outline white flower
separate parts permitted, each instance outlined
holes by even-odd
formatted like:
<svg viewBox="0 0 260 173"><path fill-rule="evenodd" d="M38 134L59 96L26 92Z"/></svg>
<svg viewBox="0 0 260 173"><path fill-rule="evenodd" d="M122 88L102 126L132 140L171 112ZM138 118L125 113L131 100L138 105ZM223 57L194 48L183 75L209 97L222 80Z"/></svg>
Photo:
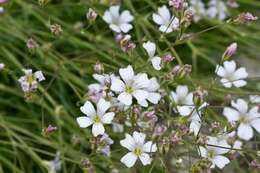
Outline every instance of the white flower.
<svg viewBox="0 0 260 173"><path fill-rule="evenodd" d="M152 16L153 17L153 21L157 24L160 25L159 30L162 32L168 33L173 32L173 31L178 29L179 27L179 19L173 15L172 18L169 10L165 5L159 8L158 7L158 11L157 15L155 12Z"/></svg>
<svg viewBox="0 0 260 173"><path fill-rule="evenodd" d="M0 71L4 69L5 65L6 64L0 63Z"/></svg>
<svg viewBox="0 0 260 173"><path fill-rule="evenodd" d="M140 73L136 75L134 73L132 66L129 65L127 68L121 68L119 71L122 80L116 78L112 79L112 81L111 90L116 92L120 94L117 98L120 102L128 106L132 105L132 98L135 97L139 104L140 103L146 99L148 99L147 98L149 94L145 89L149 86L150 82L147 76L148 75L144 73Z"/></svg>
<svg viewBox="0 0 260 173"><path fill-rule="evenodd" d="M193 19L195 23L196 22L197 22L205 15L206 11L204 3L200 0L190 0L190 8L194 13Z"/></svg>
<svg viewBox="0 0 260 173"><path fill-rule="evenodd" d="M105 130L103 124L111 124L115 114L114 112L110 112L106 113L106 111L110 108L111 104L103 99L100 99L97 104L97 112L91 102L87 101L86 101L84 105L80 107L81 112L83 112L86 116L79 117L77 118L77 122L81 128L85 128L90 126L91 124L92 126L92 132L95 137L99 135L103 135L105 132Z"/></svg>
<svg viewBox="0 0 260 173"><path fill-rule="evenodd" d="M156 78L152 78L148 81L150 81L149 85L144 89L149 92L148 93L148 94L147 98L140 102L140 105L144 106L142 107L146 107L148 106L148 102L146 101L148 101L154 104L158 104L159 100L161 99L161 95L158 91L160 87L159 83L157 82Z"/></svg>
<svg viewBox="0 0 260 173"><path fill-rule="evenodd" d="M193 93L188 91L188 87L184 85L180 85L176 87L176 92L171 91L171 98L174 103L175 106L177 106L177 110L182 116L186 116L190 115L192 111L194 108L193 97Z"/></svg>
<svg viewBox="0 0 260 173"><path fill-rule="evenodd" d="M253 103L260 103L260 96L258 95L250 95L249 98L250 98L250 102Z"/></svg>
<svg viewBox="0 0 260 173"><path fill-rule="evenodd" d="M153 67L155 68L153 69L160 70L161 70L161 58L155 55L156 47L155 43L149 41L145 43L143 43L143 47L147 52L149 56L150 60L151 59Z"/></svg>
<svg viewBox="0 0 260 173"><path fill-rule="evenodd" d="M258 106L256 106L252 107L249 111L247 102L242 99L237 99L237 102L233 101L231 102L232 108L230 107L225 107L223 111L223 115L227 118L229 122L238 122L239 124L237 131L237 135L242 139L246 140L250 140L254 136L253 127L259 134L260 132L260 115L258 111Z"/></svg>
<svg viewBox="0 0 260 173"><path fill-rule="evenodd" d="M25 74L25 75L19 78L18 81L20 84L24 92L30 92L35 90L36 88L37 90L38 83L44 80L45 80L45 78L42 72L43 71L37 71L34 73L33 74L31 69L23 69L23 70Z"/></svg>
<svg viewBox="0 0 260 173"><path fill-rule="evenodd" d="M60 152L57 152L56 155L55 159L50 161L43 161L43 165L44 163L48 168L48 173L55 173L61 170L62 161L60 159Z"/></svg>
<svg viewBox="0 0 260 173"><path fill-rule="evenodd" d="M236 87L242 87L246 85L248 83L243 79L247 78L248 74L246 71L247 70L243 67L236 69L236 65L235 61L226 61L222 64L224 64L224 66L219 66L219 64L216 68L216 74L221 77L222 77L221 82L224 87L229 88L233 85Z"/></svg>
<svg viewBox="0 0 260 173"><path fill-rule="evenodd" d="M227 8L225 4L222 0L210 0L209 5L209 7L207 11L207 15L212 18L217 18L217 19L222 21L223 20L227 17L227 12L228 14Z"/></svg>
<svg viewBox="0 0 260 173"><path fill-rule="evenodd" d="M148 165L150 164L152 160L149 155L148 153L157 151L157 147L156 144L152 144L152 141L149 141L145 143L145 139L146 135L135 131L132 136L128 134L125 135L125 139L121 140L120 142L121 146L122 146L128 149L129 151L131 151L121 158L121 162L125 164L128 168L132 167L134 165L138 158L140 159L143 165Z"/></svg>
<svg viewBox="0 0 260 173"><path fill-rule="evenodd" d="M110 28L114 31L118 33L122 32L126 33L134 27L128 23L132 21L133 21L134 17L132 16L128 10L123 11L120 15L119 12L120 6L111 6L108 11L107 9L104 14L103 19L106 23L108 23Z"/></svg>
<svg viewBox="0 0 260 173"><path fill-rule="evenodd" d="M212 164L211 168L215 168L215 166L216 166L221 169L225 167L230 161L227 157L223 156L223 154L227 153L231 147L232 146L228 145L226 140L218 140L218 138L214 137L208 137L209 140L208 141L206 147L199 146L199 153L201 156L201 157L209 159L212 163Z"/></svg>

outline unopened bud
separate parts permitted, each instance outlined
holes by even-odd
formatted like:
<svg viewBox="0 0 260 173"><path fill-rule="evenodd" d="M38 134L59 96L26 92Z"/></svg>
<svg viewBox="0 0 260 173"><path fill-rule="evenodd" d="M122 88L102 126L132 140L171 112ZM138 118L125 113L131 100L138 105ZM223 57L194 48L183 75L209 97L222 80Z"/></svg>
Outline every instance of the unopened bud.
<svg viewBox="0 0 260 173"><path fill-rule="evenodd" d="M31 38L27 40L26 45L28 49L34 49L39 47L39 44L33 39Z"/></svg>
<svg viewBox="0 0 260 173"><path fill-rule="evenodd" d="M98 15L92 8L89 8L88 12L86 14L86 18L91 21L95 21Z"/></svg>
<svg viewBox="0 0 260 173"><path fill-rule="evenodd" d="M205 90L200 87L199 87L196 89L197 90L193 92L193 102L197 105L199 106L203 104L205 100L205 98L208 94L207 90Z"/></svg>
<svg viewBox="0 0 260 173"><path fill-rule="evenodd" d="M55 35L60 35L63 31L60 25L58 24L52 24L50 27L51 32Z"/></svg>
<svg viewBox="0 0 260 173"><path fill-rule="evenodd" d="M104 72L104 68L103 64L99 63L101 62L96 62L96 63L93 68L95 73L102 74Z"/></svg>
<svg viewBox="0 0 260 173"><path fill-rule="evenodd" d="M49 0L38 0L38 4L41 6L46 6L49 2Z"/></svg>
<svg viewBox="0 0 260 173"><path fill-rule="evenodd" d="M165 54L167 55L163 56L163 58L162 58L165 63L168 63L174 60L176 58L174 57L170 54Z"/></svg>
<svg viewBox="0 0 260 173"><path fill-rule="evenodd" d="M227 60L236 53L237 49L237 43L233 43L229 45L223 55L223 61L226 61Z"/></svg>
<svg viewBox="0 0 260 173"><path fill-rule="evenodd" d="M245 12L238 15L238 16L234 21L235 23L242 24L249 23L257 20L258 18L257 16L253 16L252 14L248 12Z"/></svg>
<svg viewBox="0 0 260 173"><path fill-rule="evenodd" d="M184 7L185 5L184 0L169 0L169 6L171 6L178 11L181 11Z"/></svg>
<svg viewBox="0 0 260 173"><path fill-rule="evenodd" d="M57 131L57 127L53 127L52 125L49 125L47 128L43 129L42 134L43 136L47 136L48 137L49 136L56 131Z"/></svg>

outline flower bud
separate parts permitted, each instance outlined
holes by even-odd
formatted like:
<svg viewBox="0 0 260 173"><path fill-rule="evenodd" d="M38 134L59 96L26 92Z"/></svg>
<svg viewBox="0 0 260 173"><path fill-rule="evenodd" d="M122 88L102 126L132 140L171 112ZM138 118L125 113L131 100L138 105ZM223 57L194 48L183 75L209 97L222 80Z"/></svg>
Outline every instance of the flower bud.
<svg viewBox="0 0 260 173"><path fill-rule="evenodd" d="M193 92L193 101L195 104L195 105L199 106L203 104L205 100L205 98L208 94L208 92L200 87L199 86L196 90L196 91Z"/></svg>
<svg viewBox="0 0 260 173"><path fill-rule="evenodd" d="M136 44L131 40L131 36L129 35L120 35L122 34L118 35L116 38L116 42L117 40L120 44L121 50L125 52L127 52L136 48Z"/></svg>
<svg viewBox="0 0 260 173"><path fill-rule="evenodd" d="M43 7L44 6L46 6L49 2L51 0L38 0L38 4Z"/></svg>
<svg viewBox="0 0 260 173"><path fill-rule="evenodd" d="M236 53L237 49L237 43L233 43L229 45L224 53L222 57L223 57L223 61L226 61L227 60Z"/></svg>
<svg viewBox="0 0 260 173"><path fill-rule="evenodd" d="M86 14L86 18L91 21L95 21L98 15L92 8L89 8L87 13Z"/></svg>
<svg viewBox="0 0 260 173"><path fill-rule="evenodd" d="M239 7L238 2L237 4L236 0L228 0L227 3L228 6L232 8L236 8Z"/></svg>
<svg viewBox="0 0 260 173"><path fill-rule="evenodd" d="M57 127L52 127L54 126L50 125L48 127L42 130L42 135L46 137L50 136L52 134L56 131L57 131Z"/></svg>
<svg viewBox="0 0 260 173"><path fill-rule="evenodd" d="M235 19L234 20L235 23L240 24L244 24L252 22L257 20L258 18L257 16L253 16L251 13L247 12L242 12L244 13L239 14L237 18Z"/></svg>
<svg viewBox="0 0 260 173"><path fill-rule="evenodd" d="M162 58L165 63L169 63L175 59L175 57L174 57L170 54L166 54L166 55L162 57L164 58Z"/></svg>
<svg viewBox="0 0 260 173"><path fill-rule="evenodd" d="M0 15L4 14L5 12L4 8L0 6Z"/></svg>
<svg viewBox="0 0 260 173"><path fill-rule="evenodd" d="M260 163L256 163L258 162L256 160L252 160L249 164L249 167L253 169L260 169Z"/></svg>
<svg viewBox="0 0 260 173"><path fill-rule="evenodd" d="M4 69L5 65L6 64L0 63L0 71Z"/></svg>
<svg viewBox="0 0 260 173"><path fill-rule="evenodd" d="M95 73L102 74L104 71L104 67L102 63L98 62L97 61L93 68Z"/></svg>
<svg viewBox="0 0 260 173"><path fill-rule="evenodd" d="M185 4L184 0L169 0L169 6L171 6L178 11L180 11L184 8L186 4Z"/></svg>
<svg viewBox="0 0 260 173"><path fill-rule="evenodd" d="M60 35L63 31L60 25L58 24L52 24L50 27L51 32L55 35Z"/></svg>
<svg viewBox="0 0 260 173"><path fill-rule="evenodd" d="M33 39L31 38L27 40L26 44L27 48L31 50L34 49L38 48L39 46L39 44Z"/></svg>

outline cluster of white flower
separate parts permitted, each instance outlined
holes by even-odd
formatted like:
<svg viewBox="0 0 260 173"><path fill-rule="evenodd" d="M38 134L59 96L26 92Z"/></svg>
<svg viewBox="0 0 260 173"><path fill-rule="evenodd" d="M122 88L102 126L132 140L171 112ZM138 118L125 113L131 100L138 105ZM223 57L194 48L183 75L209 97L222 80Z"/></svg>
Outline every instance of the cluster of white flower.
<svg viewBox="0 0 260 173"><path fill-rule="evenodd" d="M93 74L93 78L99 82L88 85L88 100L80 109L86 116L77 117L77 122L82 129L92 125L92 135L98 139L98 151L108 156L110 155L110 147L114 142L108 135L109 130L105 130L104 124L111 124L114 132L123 132L129 128L135 128L132 136L127 133L124 139L120 141L120 145L131 151L121 158L121 162L129 168L134 166L139 157L143 165L151 164L152 159L151 154L157 151L157 142L162 142L163 146L168 141L173 144L180 142L183 136L188 134L198 139L198 152L200 156L210 162L210 169L216 166L221 169L230 162L229 158L224 155L231 154L241 150L243 145L242 140L250 140L253 136L253 128L260 132L260 116L257 105L248 110L248 104L243 100L238 98L237 102L232 101L232 107L225 107L223 112L224 116L228 119L228 123L233 125L231 132L228 125L213 136L207 136L206 140L202 139L203 134L207 134L213 129L204 129L208 127L201 122L204 120L204 114L209 105L205 98L208 93L200 87L193 92L189 92L188 86L184 85L177 85L176 90L168 92L160 89L160 85L156 78L149 78L146 73L135 73L131 65L119 69L119 75L114 74L106 74L101 65L96 66L96 74ZM234 55L237 49L237 44L233 42L224 53L221 62L223 65L217 65L216 70L216 74L222 78L220 81L224 87L230 88L231 86L240 87L244 86L248 83L244 80L248 75L244 67L236 69L236 63L232 60L229 61L230 57ZM120 6L112 6L104 14L103 19L109 26L112 31L119 33L116 40L120 42L124 53L132 44L130 35L122 35L129 32L133 27L130 23L134 18L127 9L120 14ZM195 21L200 20L201 16L206 15L217 18L221 20L225 19L227 14L227 8L223 1L209 0L209 8L206 10L201 0L191 0L189 4L181 0L172 0L168 3L177 10L188 9L196 12L193 17ZM179 29L180 25L180 19L170 13L169 9L165 5L159 8L157 12L152 15L153 21L160 26L159 30L164 33L169 33ZM142 46L146 51L155 70L162 70L164 62L171 62L174 58L170 55L162 57L158 56L156 52L156 44L151 41L146 41ZM180 115L180 119L185 119L182 123L175 125L181 129L171 129L170 125L166 125L165 120L161 120L160 114L156 108L159 104L160 100L169 107L173 115ZM151 138L164 135L169 128L171 135L161 141L151 141L145 142L146 134L141 132L150 130ZM186 65L182 67L178 66L171 73L178 74L182 76L184 67L191 73L191 67ZM258 95L253 95L249 98L254 103L258 103L260 99ZM92 9L87 14L87 18L97 18ZM218 127L218 123L213 123L212 128ZM185 15L188 19L190 14L186 11ZM169 103L166 98L171 98Z"/></svg>

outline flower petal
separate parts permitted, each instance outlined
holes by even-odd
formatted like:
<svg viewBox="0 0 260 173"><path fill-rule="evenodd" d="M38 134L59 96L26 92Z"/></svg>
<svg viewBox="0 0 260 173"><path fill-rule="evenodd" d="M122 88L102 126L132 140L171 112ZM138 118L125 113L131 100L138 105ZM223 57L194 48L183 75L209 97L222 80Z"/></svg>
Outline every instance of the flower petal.
<svg viewBox="0 0 260 173"><path fill-rule="evenodd" d="M108 112L110 113L106 113L102 118L102 122L106 124L111 124L113 119L115 115L115 113L113 112Z"/></svg>
<svg viewBox="0 0 260 173"><path fill-rule="evenodd" d="M227 118L229 122L238 121L239 119L239 112L236 110L232 108L226 107L225 107L223 111L223 115Z"/></svg>
<svg viewBox="0 0 260 173"><path fill-rule="evenodd" d="M161 95L158 93L149 93L149 94L147 98L150 102L154 104L158 104L159 100L161 99Z"/></svg>
<svg viewBox="0 0 260 173"><path fill-rule="evenodd" d="M120 94L117 99L122 103L125 105L130 106L132 103L132 95L125 92L124 92Z"/></svg>
<svg viewBox="0 0 260 173"><path fill-rule="evenodd" d="M248 109L248 105L246 101L242 99L237 99L236 103L235 101L230 102L232 103L230 104L235 108L242 114L246 114Z"/></svg>
<svg viewBox="0 0 260 173"><path fill-rule="evenodd" d="M144 100L148 97L148 92L144 90L137 90L133 92L133 96L137 99L138 103L143 101Z"/></svg>
<svg viewBox="0 0 260 173"><path fill-rule="evenodd" d="M164 22L161 16L157 14L154 13L152 16L154 22L159 25L163 25L164 23Z"/></svg>
<svg viewBox="0 0 260 173"><path fill-rule="evenodd" d="M146 135L143 133L141 133L136 131L134 132L133 133L133 138L135 142L136 143L140 145L143 145L144 144Z"/></svg>
<svg viewBox="0 0 260 173"><path fill-rule="evenodd" d="M139 157L139 158L144 166L151 164L152 159L150 157L147 153L142 153Z"/></svg>
<svg viewBox="0 0 260 173"><path fill-rule="evenodd" d="M103 124L99 123L94 123L92 127L92 133L96 138L98 135L102 135L106 132L105 131Z"/></svg>
<svg viewBox="0 0 260 173"><path fill-rule="evenodd" d="M134 27L130 24L126 23L122 24L119 25L121 26L119 26L122 32L123 31L125 33L126 33L132 29Z"/></svg>
<svg viewBox="0 0 260 173"><path fill-rule="evenodd" d="M145 143L143 147L143 151L146 152L156 152L157 151L157 147L156 144L152 144L152 141L149 141Z"/></svg>
<svg viewBox="0 0 260 173"><path fill-rule="evenodd" d="M232 82L234 86L238 88L241 87L245 86L247 83L245 80L236 80L238 81L234 81Z"/></svg>
<svg viewBox="0 0 260 173"><path fill-rule="evenodd" d="M86 101L84 105L80 107L81 112L82 112L88 116L91 117L96 115L96 111L94 107L91 102L87 101Z"/></svg>
<svg viewBox="0 0 260 173"><path fill-rule="evenodd" d="M120 16L120 23L128 23L134 20L134 18L128 10L126 10L122 12Z"/></svg>
<svg viewBox="0 0 260 173"><path fill-rule="evenodd" d="M93 123L92 119L89 118L85 116L81 116L83 117L78 117L76 120L79 125L81 128L85 128L91 125L92 123L93 125Z"/></svg>
<svg viewBox="0 0 260 173"><path fill-rule="evenodd" d="M223 63L225 70L227 74L230 74L234 72L236 68L236 65L235 61L231 60L233 61L226 61Z"/></svg>
<svg viewBox="0 0 260 173"><path fill-rule="evenodd" d="M131 135L127 134L126 133L125 138L126 139L120 140L121 147L122 146L126 148L130 151L133 151L135 148L135 141Z"/></svg>
<svg viewBox="0 0 260 173"><path fill-rule="evenodd" d="M161 58L159 57L153 57L151 60L153 67L155 70L161 70Z"/></svg>
<svg viewBox="0 0 260 173"><path fill-rule="evenodd" d="M125 87L125 86L124 82L119 79L115 78L112 80L111 90L117 92L123 92Z"/></svg>
<svg viewBox="0 0 260 173"><path fill-rule="evenodd" d="M124 81L127 85L129 81L130 82L133 78L134 76L134 72L133 69L131 65L129 65L125 68L123 68L119 69L119 72L121 77Z"/></svg>
<svg viewBox="0 0 260 173"><path fill-rule="evenodd" d="M199 152L201 157L206 158L207 158L207 152L206 148L205 148L201 146L199 146Z"/></svg>
<svg viewBox="0 0 260 173"><path fill-rule="evenodd" d="M168 10L167 6L163 5L162 7L158 8L158 13L163 19L163 20L168 22L169 20L170 22L171 17L169 9Z"/></svg>
<svg viewBox="0 0 260 173"><path fill-rule="evenodd" d="M253 120L250 124L254 127L257 132L260 133L260 118Z"/></svg>
<svg viewBox="0 0 260 173"><path fill-rule="evenodd" d="M250 140L253 136L253 131L252 127L246 124L240 124L238 128L238 136L242 139L246 140L246 141Z"/></svg>
<svg viewBox="0 0 260 173"><path fill-rule="evenodd" d="M119 26L114 24L110 24L109 26L111 30L116 31L114 32L120 33L121 31Z"/></svg>
<svg viewBox="0 0 260 173"><path fill-rule="evenodd" d="M110 102L106 101L102 98L101 98L98 103L97 106L97 114L100 116L104 115L106 111L110 108L111 104Z"/></svg>
<svg viewBox="0 0 260 173"><path fill-rule="evenodd" d="M230 162L230 161L227 157L219 155L217 156L213 159L214 164L219 168L221 169L225 167L225 165L229 164Z"/></svg>
<svg viewBox="0 0 260 173"><path fill-rule="evenodd" d="M191 114L194 108L191 106L177 106L177 109L180 115L185 116L187 116Z"/></svg>
<svg viewBox="0 0 260 173"><path fill-rule="evenodd" d="M218 65L217 64L216 71L217 71L216 74L221 77L224 77L226 75L225 70L222 66Z"/></svg>
<svg viewBox="0 0 260 173"><path fill-rule="evenodd" d="M149 41L145 43L143 43L143 47L146 51L148 53L149 57L153 57L155 55L156 47L155 43L154 43L150 41Z"/></svg>
<svg viewBox="0 0 260 173"><path fill-rule="evenodd" d="M136 162L137 158L138 158L134 153L130 152L128 153L124 156L122 157L120 161L128 167L128 168L133 167Z"/></svg>
<svg viewBox="0 0 260 173"><path fill-rule="evenodd" d="M243 79L247 77L248 75L248 73L247 73L245 68L243 67L238 69L234 72L234 77L233 75L234 79L234 80L241 79Z"/></svg>

